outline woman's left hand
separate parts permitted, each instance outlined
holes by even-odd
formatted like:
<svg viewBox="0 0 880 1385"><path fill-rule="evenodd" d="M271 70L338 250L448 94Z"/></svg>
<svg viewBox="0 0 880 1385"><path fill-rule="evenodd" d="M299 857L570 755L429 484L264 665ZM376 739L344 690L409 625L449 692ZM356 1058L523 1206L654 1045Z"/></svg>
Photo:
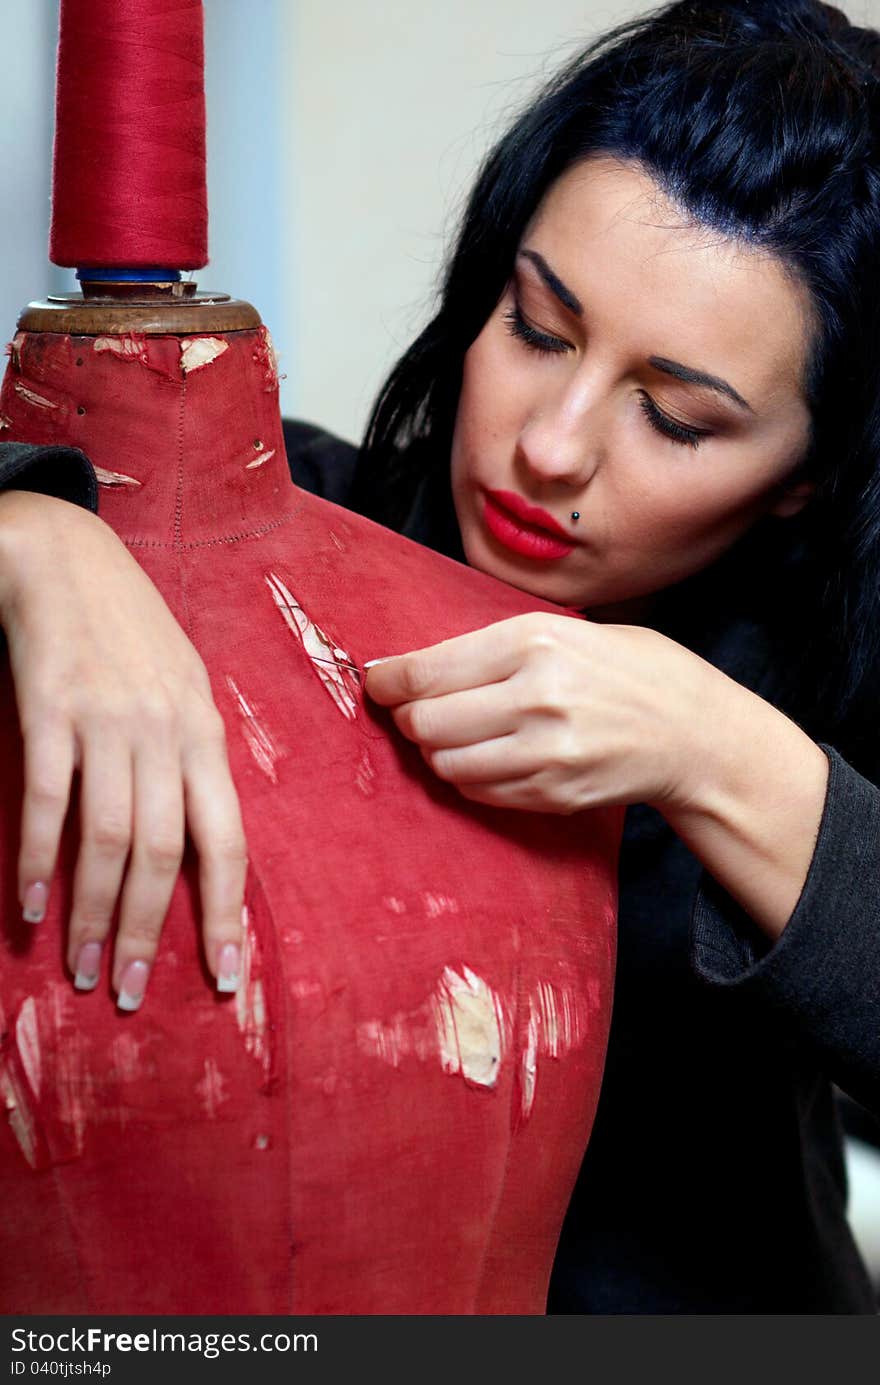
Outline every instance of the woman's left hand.
<svg viewBox="0 0 880 1385"><path fill-rule="evenodd" d="M399 730L418 745L436 775L454 784L466 798L491 805L564 814L603 804L677 802L690 796L688 775L699 747L694 741L712 732L705 720L727 679L692 653L648 628L597 624L561 615L533 613L509 619L475 632L374 665L368 671L366 690L376 702L390 707Z"/></svg>

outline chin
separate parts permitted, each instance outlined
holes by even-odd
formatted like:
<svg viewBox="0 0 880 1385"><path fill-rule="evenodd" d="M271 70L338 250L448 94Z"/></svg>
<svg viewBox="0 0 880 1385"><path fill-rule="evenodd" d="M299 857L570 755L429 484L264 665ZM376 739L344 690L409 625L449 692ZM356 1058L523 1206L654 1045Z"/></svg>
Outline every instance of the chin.
<svg viewBox="0 0 880 1385"><path fill-rule="evenodd" d="M582 588L576 589L561 571L541 570L526 560L518 561L515 556L497 552L488 544L481 532L463 532L463 547L467 561L470 566L529 594L561 606L580 609L593 599L592 595L585 595Z"/></svg>

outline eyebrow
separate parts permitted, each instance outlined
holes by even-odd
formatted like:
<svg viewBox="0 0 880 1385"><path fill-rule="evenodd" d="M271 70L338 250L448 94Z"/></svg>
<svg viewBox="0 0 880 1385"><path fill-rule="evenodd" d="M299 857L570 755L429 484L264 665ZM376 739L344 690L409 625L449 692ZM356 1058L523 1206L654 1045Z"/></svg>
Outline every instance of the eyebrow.
<svg viewBox="0 0 880 1385"><path fill-rule="evenodd" d="M740 407L753 414L753 409L734 387L721 378L663 357L651 356L648 361L652 367L685 383L706 387L725 395ZM557 276L540 253L530 249L521 249L520 254L534 265L545 284L564 307L579 317L583 316L583 306L580 300Z"/></svg>
<svg viewBox="0 0 880 1385"><path fill-rule="evenodd" d="M577 297L557 276L538 252L524 248L520 253L534 265L544 282L551 291L565 307L579 317L583 315L583 306Z"/></svg>
<svg viewBox="0 0 880 1385"><path fill-rule="evenodd" d="M728 397L742 408L751 413L755 412L747 401L727 382L720 378L665 358L653 356L649 358L649 364L656 369L687 383L705 386Z"/></svg>

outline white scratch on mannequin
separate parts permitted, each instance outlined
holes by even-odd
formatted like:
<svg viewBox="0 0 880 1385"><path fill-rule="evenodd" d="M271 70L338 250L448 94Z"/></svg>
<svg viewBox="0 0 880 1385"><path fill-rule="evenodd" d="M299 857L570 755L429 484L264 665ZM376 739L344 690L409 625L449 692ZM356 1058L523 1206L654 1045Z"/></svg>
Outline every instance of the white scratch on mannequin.
<svg viewBox="0 0 880 1385"><path fill-rule="evenodd" d="M320 628L311 621L290 591L276 573L268 573L265 579L277 607L291 632L296 635L322 683L337 707L348 720L355 720L359 709L354 691L360 687L359 675L346 665L354 664L349 655L335 644Z"/></svg>
<svg viewBox="0 0 880 1385"><path fill-rule="evenodd" d="M261 962L257 941L252 929L248 910L246 906L242 909L242 959L240 984L236 996L236 1017L246 1050L262 1068L267 1080L271 1073L272 1061L263 984L260 978Z"/></svg>
<svg viewBox="0 0 880 1385"><path fill-rule="evenodd" d="M59 407L58 403L50 400L30 389L20 382L16 381L14 387L15 391L25 402L30 404L35 407L42 409L54 410Z"/></svg>
<svg viewBox="0 0 880 1385"><path fill-rule="evenodd" d="M556 988L550 982L539 982L530 998L530 1005L533 1009L540 1028L542 1053L554 1058L578 1045L584 1037L585 1019L584 1004L568 990Z"/></svg>
<svg viewBox="0 0 880 1385"><path fill-rule="evenodd" d="M53 1081L60 1119L72 1135L75 1151L79 1157L83 1152L89 1116L98 1112L94 1080L85 1063L85 1041L79 1033L74 1032L66 1037L63 1043L58 1038L56 1052L56 1068Z"/></svg>
<svg viewBox="0 0 880 1385"><path fill-rule="evenodd" d="M202 1078L196 1085L196 1091L200 1099L205 1114L209 1120L215 1119L220 1105L229 1099L226 1089L227 1084L214 1058L207 1058L204 1062L204 1074Z"/></svg>
<svg viewBox="0 0 880 1385"><path fill-rule="evenodd" d="M31 1107L31 1100L19 1077L10 1055L0 1055L0 1095L11 1131L27 1163L32 1168L36 1168L36 1130L34 1117ZM5 1015L0 1005L0 1033L6 1034L8 1030Z"/></svg>
<svg viewBox="0 0 880 1385"><path fill-rule="evenodd" d="M559 987L545 981L538 981L529 993L526 1038L521 1064L522 1118L527 1119L533 1107L538 1077L538 1056L558 1059L584 1042L588 1029L589 1013L597 1004L598 994L588 990L587 993Z"/></svg>
<svg viewBox="0 0 880 1385"><path fill-rule="evenodd" d="M276 449L271 449L262 453L253 460L246 464L245 470L255 469L261 467L276 455Z"/></svg>
<svg viewBox="0 0 880 1385"><path fill-rule="evenodd" d="M428 919L435 919L445 914L456 914L460 911L457 901L453 898L438 894L426 893L423 897L426 912Z"/></svg>
<svg viewBox="0 0 880 1385"><path fill-rule="evenodd" d="M254 361L264 369L264 389L268 392L272 392L278 389L279 377L277 353L269 330L264 325L259 328L259 339L253 354Z"/></svg>
<svg viewBox="0 0 880 1385"><path fill-rule="evenodd" d="M527 1119L533 1107L537 1082L538 1039L539 1035L537 1015L533 1003L530 999L525 1048L522 1053L520 1074L521 1080L521 1111L523 1119Z"/></svg>
<svg viewBox="0 0 880 1385"><path fill-rule="evenodd" d="M134 477L121 473L109 471L98 467L94 467L96 478L100 484L110 487L128 486L139 487L143 484Z"/></svg>
<svg viewBox="0 0 880 1385"><path fill-rule="evenodd" d="M439 1056L443 1070L481 1088L495 1087L505 1059L513 1048L516 1028L521 1100L521 1119L528 1119L534 1106L541 1058L558 1059L587 1040L591 1010L595 1010L599 997L539 979L527 993L522 1017L514 1026L513 1007L469 967L446 967L429 1000L412 1011L393 1014L388 1020L373 1019L358 1026L357 1039L360 1050L397 1068L410 1056L422 1061Z"/></svg>
<svg viewBox="0 0 880 1385"><path fill-rule="evenodd" d="M93 351L98 354L109 352L125 360L136 361L144 365L148 365L148 355L146 339L128 333L127 335L98 337L93 344Z"/></svg>
<svg viewBox="0 0 880 1385"><path fill-rule="evenodd" d="M357 1037L361 1050L395 1067L406 1057L413 1056L423 1061L434 1055L439 1056L444 1073L461 1076L468 1083L487 1088L495 1087L509 1042L510 1027L501 1000L484 981L465 965L460 972L446 966L433 993L422 1006L411 1012L394 1015L389 1021L373 1020L359 1025Z"/></svg>
<svg viewBox="0 0 880 1385"><path fill-rule="evenodd" d="M355 784L364 796L371 797L375 791L376 772L367 748L362 753L358 762L355 773Z"/></svg>
<svg viewBox="0 0 880 1385"><path fill-rule="evenodd" d="M444 1071L454 1074L459 1073L467 1080L486 1087L494 1086L499 1074L502 1056L502 1042L500 1002L489 986L466 966L460 974L447 966L434 997L434 1013Z"/></svg>
<svg viewBox="0 0 880 1385"><path fill-rule="evenodd" d="M182 340L180 344L181 356L181 368L184 374L190 374L210 364L228 350L229 343L218 338L212 337L195 337Z"/></svg>
<svg viewBox="0 0 880 1385"><path fill-rule="evenodd" d="M36 1136L34 1118L26 1097L10 1068L4 1064L0 1069L0 1093L12 1133L30 1167L36 1168Z"/></svg>
<svg viewBox="0 0 880 1385"><path fill-rule="evenodd" d="M59 982L49 982L39 996L28 997L21 1003L11 1034L11 1051L0 1063L0 1090L12 1130L30 1166L38 1168L45 1153L51 1162L83 1155L89 1128L110 1122L125 1128L135 1107L125 1100L121 1088L142 1080L141 1044L128 1033L119 1033L111 1044L106 1061L99 1066L92 1065L93 1047L88 1032L78 1025L70 988ZM41 1151L37 1111L44 1111L48 1129L63 1127L65 1134L61 1147Z"/></svg>
<svg viewBox="0 0 880 1385"><path fill-rule="evenodd" d="M15 1028L15 1040L23 1068L33 1095L39 1099L42 1083L42 1065L36 1000L31 995L21 1005Z"/></svg>
<svg viewBox="0 0 880 1385"><path fill-rule="evenodd" d="M279 757L279 752L271 736L257 716L253 706L245 697L232 677L227 674L226 683L236 703L241 719L241 730L253 758L260 769L273 784L277 784L276 763Z"/></svg>

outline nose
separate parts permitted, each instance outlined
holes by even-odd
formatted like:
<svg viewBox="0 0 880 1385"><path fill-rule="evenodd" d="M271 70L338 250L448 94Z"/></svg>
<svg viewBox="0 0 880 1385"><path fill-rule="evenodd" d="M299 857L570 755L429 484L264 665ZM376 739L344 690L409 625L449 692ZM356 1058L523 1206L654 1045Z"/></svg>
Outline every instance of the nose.
<svg viewBox="0 0 880 1385"><path fill-rule="evenodd" d="M599 387L575 381L566 391L555 398L538 401L521 430L518 441L518 453L521 465L533 480L557 482L573 489L579 489L587 485L599 464L604 450L603 425L604 402Z"/></svg>

